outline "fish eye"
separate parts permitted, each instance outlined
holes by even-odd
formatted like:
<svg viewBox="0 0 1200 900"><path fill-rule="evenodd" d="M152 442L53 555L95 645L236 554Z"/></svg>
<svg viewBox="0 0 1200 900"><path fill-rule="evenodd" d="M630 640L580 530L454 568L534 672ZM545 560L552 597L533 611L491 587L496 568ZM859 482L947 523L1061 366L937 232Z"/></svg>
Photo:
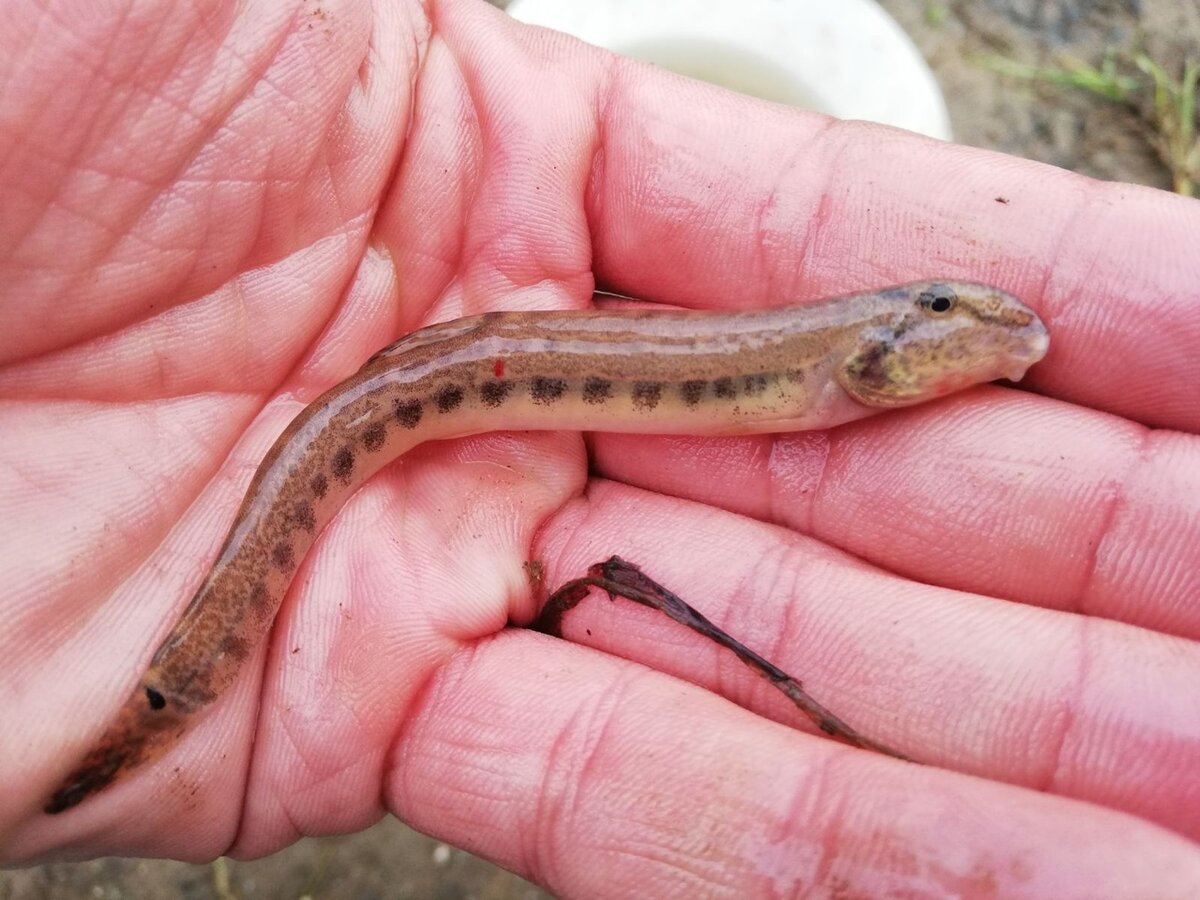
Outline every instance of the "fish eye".
<svg viewBox="0 0 1200 900"><path fill-rule="evenodd" d="M922 292L919 296L918 303L925 309L938 314L949 312L955 305L957 298L953 292L946 289Z"/></svg>

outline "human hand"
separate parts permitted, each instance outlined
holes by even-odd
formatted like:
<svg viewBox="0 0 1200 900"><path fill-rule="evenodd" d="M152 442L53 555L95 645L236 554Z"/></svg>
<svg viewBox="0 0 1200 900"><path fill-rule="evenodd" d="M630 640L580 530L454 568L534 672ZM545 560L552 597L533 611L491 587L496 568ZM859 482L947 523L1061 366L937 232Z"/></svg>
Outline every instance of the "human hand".
<svg viewBox="0 0 1200 900"><path fill-rule="evenodd" d="M1196 203L1124 185L1100 185L1037 165L736 98L510 22L481 3L437 2L431 26L416 3L282 8L133 8L110 20L5 30L6 96L20 98L4 132L3 541L0 765L10 778L0 808L0 853L6 861L117 852L190 858L268 853L301 835L357 830L387 811L566 894L753 894L795 890L1065 893L1083 884L1181 896L1199 879L1200 735L1200 540L1200 408L1189 363L1200 343ZM117 708L210 563L258 460L296 411L393 337L428 321L495 308L583 305L594 276L605 286L648 299L713 308L790 302L928 276L994 281L1036 305L1052 329L1051 355L1029 377L1037 395L994 387L825 433L724 440L594 437L592 482L579 436L499 434L419 448L356 494L304 564L273 632L234 690L165 758L64 816L45 817L40 806ZM521 563L541 559L550 587L619 552L794 675L858 729L931 765L907 765L825 741L756 678L700 640L630 604L585 603L567 617L566 635L629 661L504 625L537 612Z"/></svg>

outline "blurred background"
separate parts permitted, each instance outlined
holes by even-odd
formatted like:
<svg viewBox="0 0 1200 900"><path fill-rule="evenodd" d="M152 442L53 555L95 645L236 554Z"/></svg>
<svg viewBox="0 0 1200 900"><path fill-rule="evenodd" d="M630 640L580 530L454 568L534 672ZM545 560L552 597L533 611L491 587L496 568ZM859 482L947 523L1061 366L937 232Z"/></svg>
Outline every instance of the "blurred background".
<svg viewBox="0 0 1200 900"><path fill-rule="evenodd" d="M843 34L824 33L814 51L827 77L815 87L797 83L805 74L781 70L754 46L707 47L697 56L698 39L664 40L662 8L653 3L625 4L617 6L643 10L652 35L637 41L638 14L567 15L594 41L606 36L625 42L621 50L707 80L722 80L775 99L802 99L827 111L866 117L872 103L910 115L909 126L932 134L947 129L957 141L1038 160L1102 179L1127 181L1188 193L1200 175L1200 157L1195 130L1195 67L1200 67L1200 2L1182 0L878 0L883 16L870 0L854 0L859 8ZM413 832L392 819L355 836L305 840L269 858L252 862L224 860L204 865L113 858L0 873L0 900L117 900L121 898L357 898L419 898L497 900L548 897L528 883L477 858ZM608 0L513 0L513 12L529 21L564 14L562 8L595 12ZM878 102L886 82L858 50L862 41L874 41L891 66L889 79L920 97L917 103ZM791 16L811 5L844 9L821 0L777 0L769 5ZM834 81L843 97L821 97ZM705 67L697 59L719 57L722 65Z"/></svg>

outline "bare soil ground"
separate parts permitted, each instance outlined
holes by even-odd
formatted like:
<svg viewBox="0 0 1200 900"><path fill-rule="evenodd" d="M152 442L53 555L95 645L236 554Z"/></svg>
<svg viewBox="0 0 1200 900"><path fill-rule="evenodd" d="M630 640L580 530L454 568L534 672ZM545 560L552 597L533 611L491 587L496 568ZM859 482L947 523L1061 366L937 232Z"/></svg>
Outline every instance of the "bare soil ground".
<svg viewBox="0 0 1200 900"><path fill-rule="evenodd" d="M1141 114L1088 93L1000 75L982 61L994 55L1034 65L1062 65L1069 57L1099 66L1108 47L1124 52L1145 51L1178 78L1185 53L1200 54L1200 5L1192 0L887 0L879 0L915 40L937 74L946 96L957 141L1050 163L1094 177L1170 188L1170 176L1153 149L1152 134ZM269 858L253 862L220 861L210 866L160 861L105 859L84 863L51 865L0 874L0 900L116 900L120 898L193 898L197 900L248 898L353 897L362 900L411 898L523 900L548 896L515 876L457 849L448 848L389 819L355 836L305 840Z"/></svg>

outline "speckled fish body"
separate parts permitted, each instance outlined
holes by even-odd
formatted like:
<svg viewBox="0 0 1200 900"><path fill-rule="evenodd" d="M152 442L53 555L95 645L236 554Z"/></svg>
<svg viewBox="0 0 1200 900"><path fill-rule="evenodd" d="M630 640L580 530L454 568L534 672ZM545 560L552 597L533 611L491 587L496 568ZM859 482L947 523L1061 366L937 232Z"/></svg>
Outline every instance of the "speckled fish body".
<svg viewBox="0 0 1200 900"><path fill-rule="evenodd" d="M800 306L745 312L702 312L645 310L491 313L434 325L402 339L372 357L356 374L311 402L283 432L257 470L217 559L175 628L158 648L137 687L79 766L65 780L46 806L48 812L61 812L171 747L188 725L232 684L245 660L267 633L302 559L334 513L367 478L420 442L501 429L578 430L711 435L827 428L889 408L918 403L1000 377L1017 379L1048 350L1047 330L1032 310L999 289L968 283L923 282Z"/></svg>

